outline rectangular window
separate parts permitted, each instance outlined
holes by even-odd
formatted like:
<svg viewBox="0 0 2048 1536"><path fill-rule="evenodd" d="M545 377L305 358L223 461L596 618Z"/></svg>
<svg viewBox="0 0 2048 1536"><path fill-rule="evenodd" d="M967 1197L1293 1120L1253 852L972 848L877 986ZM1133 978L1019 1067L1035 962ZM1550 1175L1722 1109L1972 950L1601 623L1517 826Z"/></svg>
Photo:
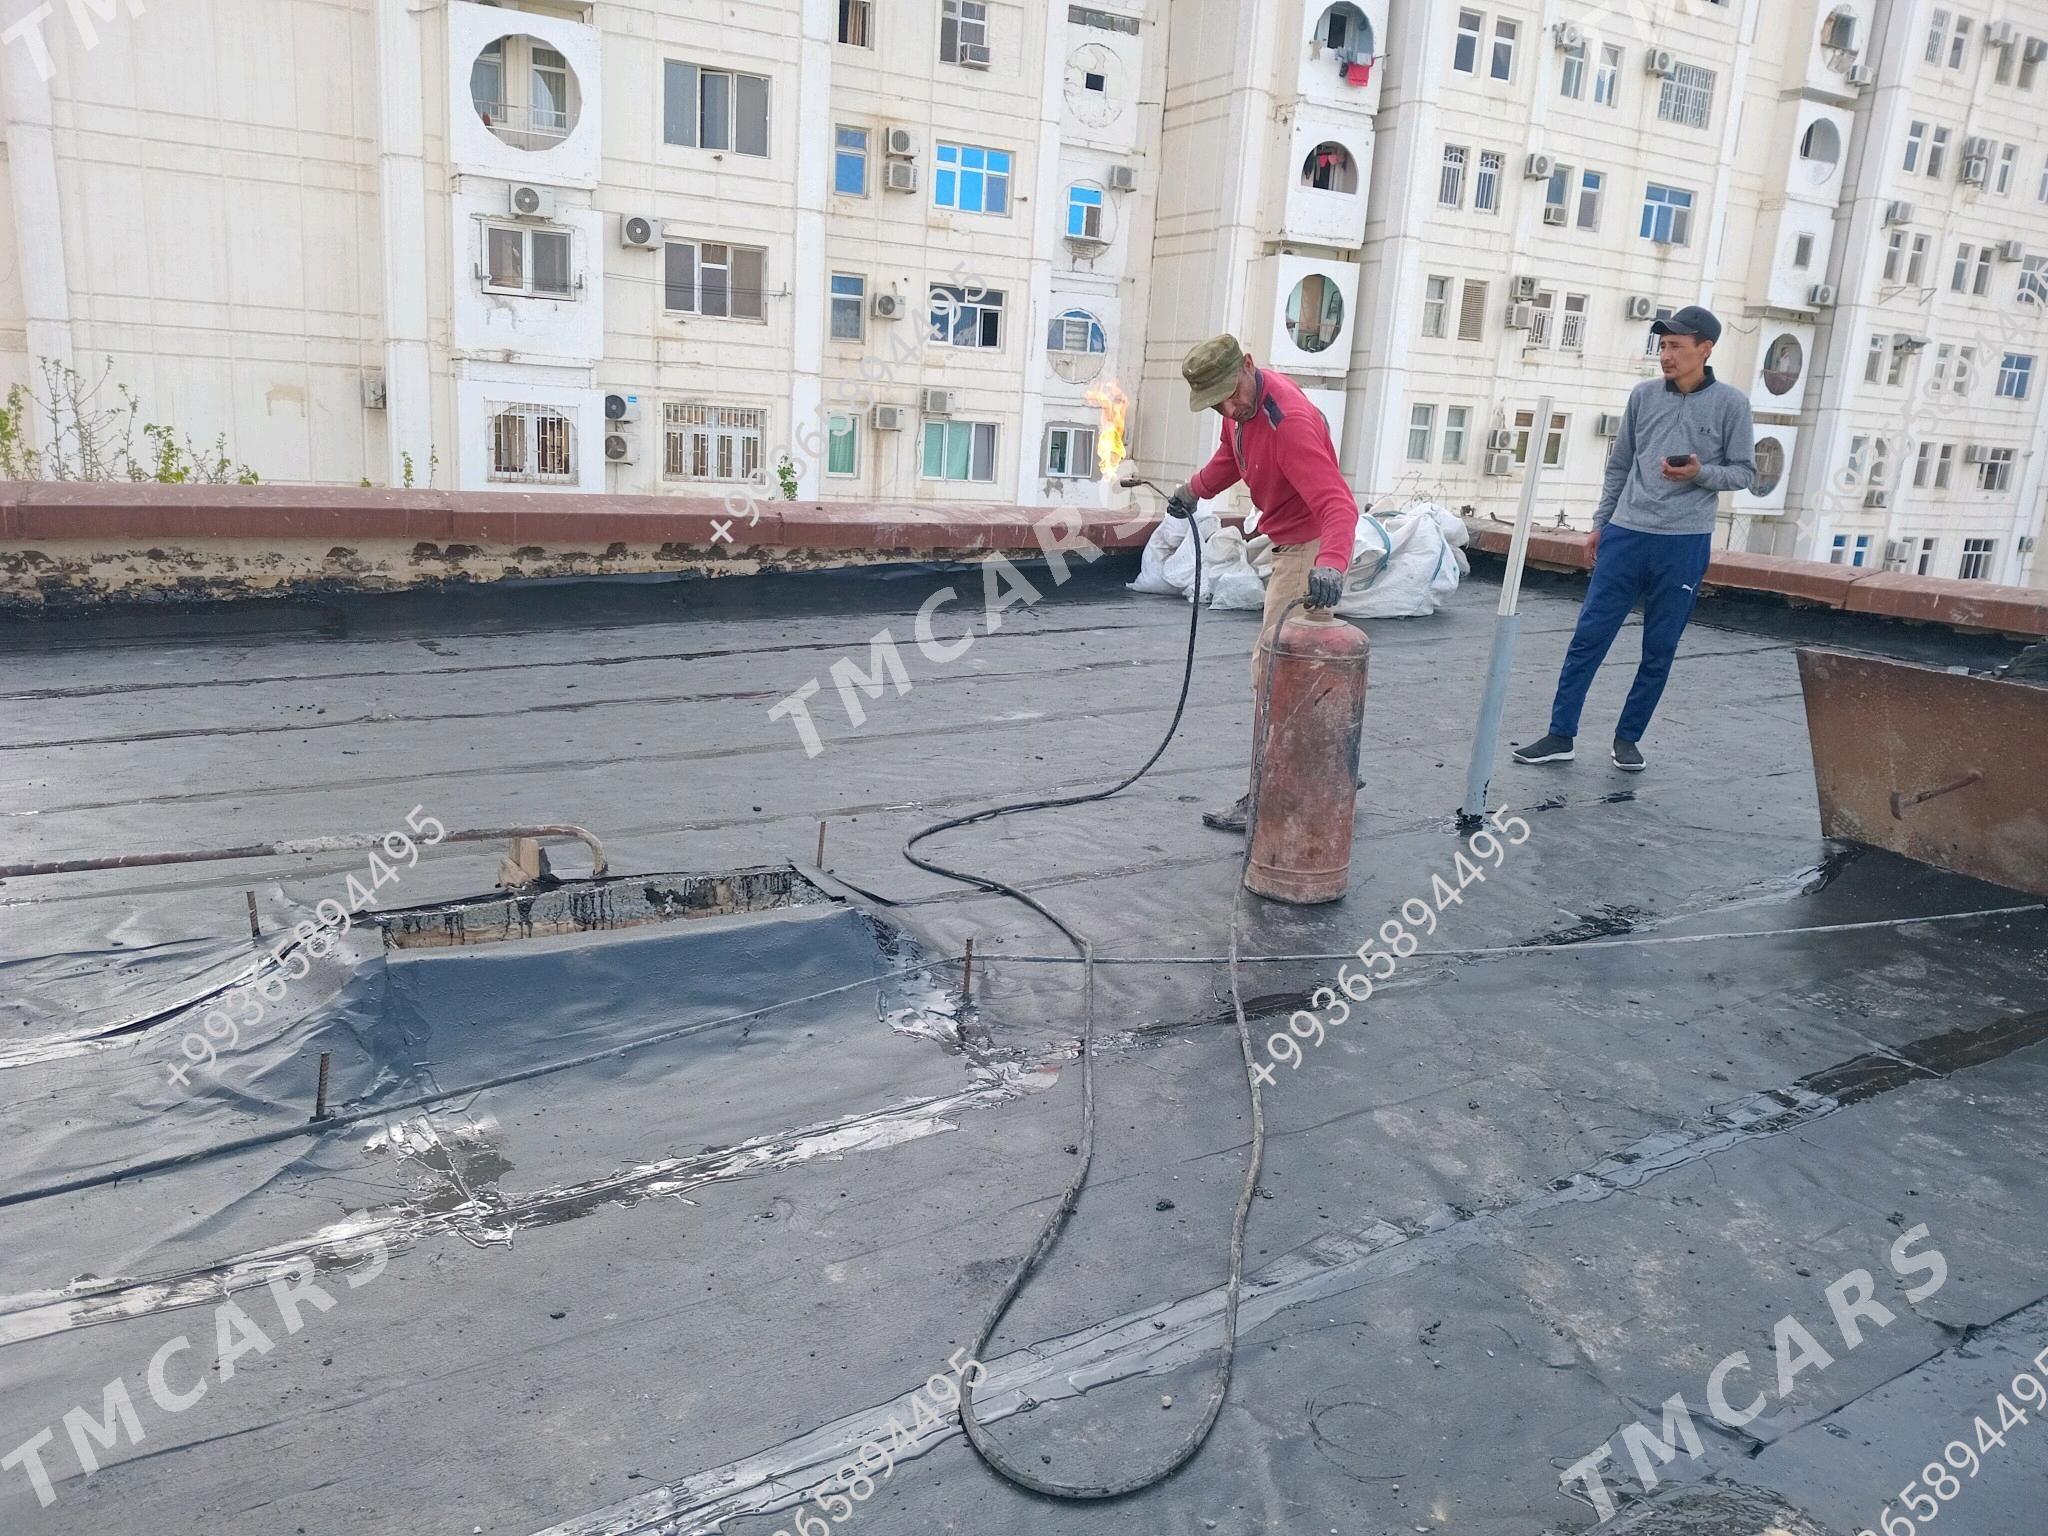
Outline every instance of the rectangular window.
<svg viewBox="0 0 2048 1536"><path fill-rule="evenodd" d="M1010 151L941 142L936 146L933 185L933 206L964 212L1007 216L1013 159Z"/></svg>
<svg viewBox="0 0 2048 1536"><path fill-rule="evenodd" d="M1604 196L1605 173L1587 170L1581 173L1576 224L1580 230L1597 231L1599 227Z"/></svg>
<svg viewBox="0 0 2048 1536"><path fill-rule="evenodd" d="M1466 458L1471 412L1471 408L1466 406L1450 406L1446 408L1441 450L1441 462L1449 464L1462 464Z"/></svg>
<svg viewBox="0 0 2048 1536"><path fill-rule="evenodd" d="M1932 574L1938 547L1938 540L1931 537L1925 537L1919 540L1916 568L1916 573L1923 576Z"/></svg>
<svg viewBox="0 0 2048 1536"><path fill-rule="evenodd" d="M1930 30L1925 53L1925 62L1940 65L1946 53L1950 13L1946 8L1936 7L1932 12Z"/></svg>
<svg viewBox="0 0 2048 1536"><path fill-rule="evenodd" d="M1917 234L1912 237L1910 256L1907 264L1905 281L1907 286L1918 287L1924 283L1930 250L1930 237L1925 234Z"/></svg>
<svg viewBox="0 0 2048 1536"><path fill-rule="evenodd" d="M1465 173L1469 152L1465 146L1447 144L1444 149L1440 177L1439 206L1449 208L1462 208Z"/></svg>
<svg viewBox="0 0 2048 1536"><path fill-rule="evenodd" d="M1811 269L1815 248L1814 236L1809 233L1801 233L1795 239L1793 266L1801 271Z"/></svg>
<svg viewBox="0 0 2048 1536"><path fill-rule="evenodd" d="M1583 99L1588 67L1588 50L1586 44L1581 42L1563 50L1560 80L1560 94L1567 99L1576 100Z"/></svg>
<svg viewBox="0 0 2048 1536"><path fill-rule="evenodd" d="M951 481L992 483L996 475L996 424L949 420L927 420L924 425L921 473L924 478Z"/></svg>
<svg viewBox="0 0 2048 1536"><path fill-rule="evenodd" d="M571 233L520 226L489 225L485 227L485 286L488 291L565 299L573 294Z"/></svg>
<svg viewBox="0 0 2048 1536"><path fill-rule="evenodd" d="M2018 144L2006 143L2001 148L1996 167L1994 190L1998 195L2006 196L2011 194L2017 164Z"/></svg>
<svg viewBox="0 0 2048 1536"><path fill-rule="evenodd" d="M663 478L670 480L752 480L761 474L766 412L762 409L711 405L705 402L664 402Z"/></svg>
<svg viewBox="0 0 2048 1536"><path fill-rule="evenodd" d="M1071 3L1068 8L1068 18L1071 23L1136 36L1139 32L1139 23L1136 17L1121 16L1092 7Z"/></svg>
<svg viewBox="0 0 2048 1536"><path fill-rule="evenodd" d="M2024 400L2029 396L2035 357L2029 354L2006 353L2002 361L1996 389L1997 398Z"/></svg>
<svg viewBox="0 0 2048 1536"><path fill-rule="evenodd" d="M864 337L866 282L863 275L834 273L830 280L829 336L834 341L860 342Z"/></svg>
<svg viewBox="0 0 2048 1536"><path fill-rule="evenodd" d="M1442 338L1446 335L1448 302L1453 279L1448 276L1428 275L1425 281L1425 299L1422 318L1422 335L1427 338Z"/></svg>
<svg viewBox="0 0 2048 1536"><path fill-rule="evenodd" d="M2024 258L2019 279L2017 297L2021 304L2048 304L2048 254L2028 256Z"/></svg>
<svg viewBox="0 0 2048 1536"><path fill-rule="evenodd" d="M2048 41L2030 37L2022 43L2018 79L2018 89L2031 90L2034 86L2037 69L2041 58L2048 57Z"/></svg>
<svg viewBox="0 0 2048 1536"><path fill-rule="evenodd" d="M494 407L491 419L491 460L488 478L493 481L560 483L575 481L573 419L556 409L534 404L508 404Z"/></svg>
<svg viewBox="0 0 2048 1536"><path fill-rule="evenodd" d="M1499 189L1504 156L1500 151L1482 150L1479 155L1478 164L1474 180L1473 207L1476 212L1497 212L1499 205Z"/></svg>
<svg viewBox="0 0 2048 1536"><path fill-rule="evenodd" d="M863 47L872 47L871 22L872 0L839 0L838 41L842 44Z"/></svg>
<svg viewBox="0 0 2048 1536"><path fill-rule="evenodd" d="M1573 167L1560 162L1554 165L1552 174L1545 188L1545 207L1568 208L1573 174Z"/></svg>
<svg viewBox="0 0 2048 1536"><path fill-rule="evenodd" d="M1897 387L1904 383L1906 370L1913 354L1908 348L1901 346L1894 346L1891 352L1885 381L1888 386Z"/></svg>
<svg viewBox="0 0 2048 1536"><path fill-rule="evenodd" d="M1553 413L1543 442L1543 462L1546 467L1557 467L1562 464L1569 418L1565 413ZM1517 411L1514 418L1515 443L1514 458L1519 468L1527 466L1535 414L1533 410Z"/></svg>
<svg viewBox="0 0 2048 1536"><path fill-rule="evenodd" d="M1568 352L1582 352L1584 348L1586 322L1589 309L1589 295L1568 292L1564 297L1560 328L1559 349Z"/></svg>
<svg viewBox="0 0 2048 1536"><path fill-rule="evenodd" d="M1872 539L1871 535L1835 535L1832 540L1829 560L1831 564L1861 567L1867 563Z"/></svg>
<svg viewBox="0 0 2048 1536"><path fill-rule="evenodd" d="M1989 295L1993 276L1994 248L1988 244L1980 248L1971 291L1973 295L1983 297Z"/></svg>
<svg viewBox="0 0 2048 1536"><path fill-rule="evenodd" d="M827 417L827 449L825 475L835 478L852 478L858 475L859 418L851 413L834 413Z"/></svg>
<svg viewBox="0 0 2048 1536"><path fill-rule="evenodd" d="M1965 66L1969 39L1973 24L1969 16L1958 13L1955 19L1953 33L1950 40L1949 69L1962 70Z"/></svg>
<svg viewBox="0 0 2048 1536"><path fill-rule="evenodd" d="M670 59L665 65L664 140L669 144L765 157L769 154L769 82L765 76L704 68Z"/></svg>
<svg viewBox="0 0 2048 1536"><path fill-rule="evenodd" d="M665 309L675 312L696 314L709 318L728 318L758 321L764 319L765 249L708 242L668 242L665 247Z"/></svg>
<svg viewBox="0 0 2048 1536"><path fill-rule="evenodd" d="M1926 163L1926 173L1930 179L1939 179L1943 174L1951 134L1949 127L1936 127L1933 131Z"/></svg>
<svg viewBox="0 0 2048 1536"><path fill-rule="evenodd" d="M1479 341L1484 339L1488 283L1482 280L1466 279L1463 284L1458 339L1462 341Z"/></svg>
<svg viewBox="0 0 2048 1536"><path fill-rule="evenodd" d="M1456 72L1476 75L1484 22L1482 12L1467 9L1459 11L1454 48L1453 68Z"/></svg>
<svg viewBox="0 0 2048 1536"><path fill-rule="evenodd" d="M1407 448L1407 459L1413 462L1425 462L1431 459L1434 447L1436 407L1432 404L1417 404L1412 406Z"/></svg>
<svg viewBox="0 0 2048 1536"><path fill-rule="evenodd" d="M1537 348L1549 346L1552 338L1557 296L1554 291L1544 290L1538 292L1531 307L1531 325L1527 334L1527 346Z"/></svg>
<svg viewBox="0 0 2048 1536"><path fill-rule="evenodd" d="M1954 461L1954 443L1942 443L1938 449L1934 487L1937 491L1951 489Z"/></svg>
<svg viewBox="0 0 2048 1536"><path fill-rule="evenodd" d="M1065 479L1094 479L1098 470L1096 455L1096 429L1091 426L1070 425L1050 427L1047 438L1045 472L1046 478Z"/></svg>
<svg viewBox="0 0 2048 1536"><path fill-rule="evenodd" d="M1683 189L1650 183L1646 189L1640 232L1642 237L1662 244L1685 245L1689 243L1690 219L1695 194Z"/></svg>
<svg viewBox="0 0 2048 1536"><path fill-rule="evenodd" d="M1504 17L1496 17L1489 75L1496 81L1509 82L1513 77L1513 63L1519 28L1518 23Z"/></svg>
<svg viewBox="0 0 2048 1536"><path fill-rule="evenodd" d="M1969 243L1960 243L1957 249L1957 255L1952 274L1951 288L1953 292L1962 293L1967 290L1976 247Z"/></svg>
<svg viewBox="0 0 2048 1536"><path fill-rule="evenodd" d="M840 125L835 128L834 191L843 196L863 197L868 196L869 130L863 127Z"/></svg>
<svg viewBox="0 0 2048 1536"><path fill-rule="evenodd" d="M570 126L569 92L569 74L566 58L556 50L541 45L531 49L530 122L535 133L545 138L556 139L566 136Z"/></svg>
<svg viewBox="0 0 2048 1536"><path fill-rule="evenodd" d="M1098 187L1076 184L1068 188L1068 212L1066 233L1069 238L1099 243L1104 241L1104 191Z"/></svg>
<svg viewBox="0 0 2048 1536"><path fill-rule="evenodd" d="M1680 63L1675 66L1672 74L1662 78L1658 111L1660 119L1682 126L1703 129L1710 126L1716 74L1700 66Z"/></svg>
<svg viewBox="0 0 2048 1536"><path fill-rule="evenodd" d="M1923 441L1918 448L1913 474L1913 484L1915 488L1928 488L1931 477L1935 444L1930 441ZM1926 574L1924 567L1920 574Z"/></svg>
<svg viewBox="0 0 2048 1536"><path fill-rule="evenodd" d="M1976 356L1976 346L1963 346L1958 350L1953 381L1953 392L1959 395L1968 395L1973 387Z"/></svg>
<svg viewBox="0 0 2048 1536"><path fill-rule="evenodd" d="M1866 383L1876 384L1882 376L1889 348L1887 336L1875 333L1869 338L1864 377Z"/></svg>
<svg viewBox="0 0 2048 1536"><path fill-rule="evenodd" d="M1893 229L1888 236L1882 272L1883 282L1895 283L1902 274L1907 236L1905 230Z"/></svg>
<svg viewBox="0 0 2048 1536"><path fill-rule="evenodd" d="M967 62L987 63L989 59L987 23L987 5L984 0L942 0L940 50L940 62L952 64Z"/></svg>
<svg viewBox="0 0 2048 1536"><path fill-rule="evenodd" d="M1660 352L1660 337L1652 328L1647 335L1645 355L1654 359ZM1675 312L1670 306L1658 305L1654 311L1654 321L1669 320Z"/></svg>
<svg viewBox="0 0 2048 1536"><path fill-rule="evenodd" d="M1963 552L1957 577L1966 580L1988 580L1992 572L1992 565L1996 544L1995 540L1984 538L1966 538L1963 543Z"/></svg>
<svg viewBox="0 0 2048 1536"><path fill-rule="evenodd" d="M1000 350L1003 344L1004 293L973 288L933 284L930 290L930 339L941 344L962 348Z"/></svg>
<svg viewBox="0 0 2048 1536"><path fill-rule="evenodd" d="M1623 55L1620 45L1603 43L1594 86L1594 103L1612 108L1618 104L1618 91Z"/></svg>
<svg viewBox="0 0 2048 1536"><path fill-rule="evenodd" d="M1980 466L1979 489L1985 492L2000 493L2010 489L2016 451L2010 448L1997 448L1990 450L1984 461Z"/></svg>
<svg viewBox="0 0 2048 1536"><path fill-rule="evenodd" d="M1928 124L1921 120L1915 120L1910 123L1905 145L1902 168L1905 173L1912 174L1918 171L1928 132Z"/></svg>

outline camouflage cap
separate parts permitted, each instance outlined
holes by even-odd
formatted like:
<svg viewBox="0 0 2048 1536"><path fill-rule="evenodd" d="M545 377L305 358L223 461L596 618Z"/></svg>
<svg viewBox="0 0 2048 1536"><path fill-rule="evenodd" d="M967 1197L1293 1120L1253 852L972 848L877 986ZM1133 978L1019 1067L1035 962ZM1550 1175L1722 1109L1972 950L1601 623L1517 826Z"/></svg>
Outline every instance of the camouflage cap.
<svg viewBox="0 0 2048 1536"><path fill-rule="evenodd" d="M1235 337L1224 333L1203 341L1190 350L1183 363L1182 373L1190 389L1190 409L1195 412L1211 409L1233 393L1245 356Z"/></svg>

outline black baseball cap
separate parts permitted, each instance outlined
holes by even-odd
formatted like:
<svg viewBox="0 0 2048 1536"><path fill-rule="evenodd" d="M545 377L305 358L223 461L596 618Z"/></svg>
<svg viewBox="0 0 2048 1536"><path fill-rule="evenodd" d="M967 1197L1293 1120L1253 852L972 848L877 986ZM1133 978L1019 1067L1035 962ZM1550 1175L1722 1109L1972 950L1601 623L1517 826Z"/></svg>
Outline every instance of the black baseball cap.
<svg viewBox="0 0 2048 1536"><path fill-rule="evenodd" d="M1722 332L1721 323L1712 312L1702 306L1692 305L1681 308L1668 318L1655 321L1650 328L1654 335L1676 335L1694 337L1710 342L1718 342Z"/></svg>

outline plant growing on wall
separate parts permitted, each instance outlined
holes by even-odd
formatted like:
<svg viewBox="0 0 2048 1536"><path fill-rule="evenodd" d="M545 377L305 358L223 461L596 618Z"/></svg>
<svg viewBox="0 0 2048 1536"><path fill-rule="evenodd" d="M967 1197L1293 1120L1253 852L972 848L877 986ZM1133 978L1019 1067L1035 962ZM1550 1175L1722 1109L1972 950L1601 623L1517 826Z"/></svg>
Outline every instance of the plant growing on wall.
<svg viewBox="0 0 2048 1536"><path fill-rule="evenodd" d="M0 415L0 479L233 484L258 484L258 472L228 455L224 432L204 450L169 424L143 423L141 429L148 447L138 456L133 443L141 404L126 384L114 383L112 401L105 398L114 365L110 357L96 378L53 359L38 358L41 391L19 383L10 388ZM37 410L46 426L47 438L38 445L33 427Z"/></svg>
<svg viewBox="0 0 2048 1536"><path fill-rule="evenodd" d="M798 491L798 470L787 454L780 456L777 466L777 477L784 500L796 501Z"/></svg>

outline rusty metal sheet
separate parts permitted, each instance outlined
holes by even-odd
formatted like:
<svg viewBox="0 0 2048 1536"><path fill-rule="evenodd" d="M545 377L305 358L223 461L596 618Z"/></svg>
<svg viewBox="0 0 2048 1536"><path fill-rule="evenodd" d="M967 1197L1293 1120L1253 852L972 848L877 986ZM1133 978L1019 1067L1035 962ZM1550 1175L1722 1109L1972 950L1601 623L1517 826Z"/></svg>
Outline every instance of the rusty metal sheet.
<svg viewBox="0 0 2048 1536"><path fill-rule="evenodd" d="M2048 687L1821 649L1798 651L1824 834L1893 851L1918 861L2048 897Z"/></svg>

